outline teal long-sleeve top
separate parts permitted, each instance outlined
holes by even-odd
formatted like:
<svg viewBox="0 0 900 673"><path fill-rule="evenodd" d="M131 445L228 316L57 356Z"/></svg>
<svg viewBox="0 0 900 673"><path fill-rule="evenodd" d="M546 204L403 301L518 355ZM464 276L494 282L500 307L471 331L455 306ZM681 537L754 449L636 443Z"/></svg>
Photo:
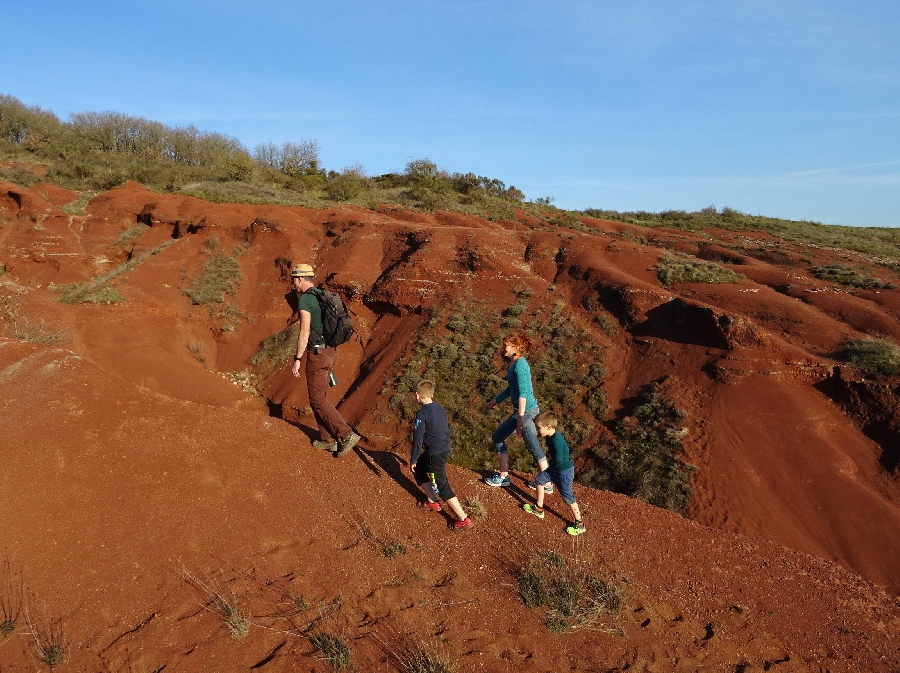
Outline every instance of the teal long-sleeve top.
<svg viewBox="0 0 900 673"><path fill-rule="evenodd" d="M530 366L524 357L520 357L509 366L506 376L508 387L495 397L497 404L510 397L513 407L514 413L518 413L518 398L526 398L525 411L532 409L538 404L533 392Z"/></svg>
<svg viewBox="0 0 900 673"><path fill-rule="evenodd" d="M570 449L561 433L557 430L554 434L544 438L547 449L547 457L550 469L560 472L573 466L570 455Z"/></svg>

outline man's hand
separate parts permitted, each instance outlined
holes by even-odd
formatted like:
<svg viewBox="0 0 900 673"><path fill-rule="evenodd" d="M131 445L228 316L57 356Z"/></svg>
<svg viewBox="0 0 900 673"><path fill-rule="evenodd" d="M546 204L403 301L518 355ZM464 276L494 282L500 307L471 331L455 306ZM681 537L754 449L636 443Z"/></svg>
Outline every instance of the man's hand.
<svg viewBox="0 0 900 673"><path fill-rule="evenodd" d="M492 410L496 405L496 401L493 397L487 404L487 406L488 410Z"/></svg>
<svg viewBox="0 0 900 673"><path fill-rule="evenodd" d="M294 377L300 377L300 370L301 360L295 359L292 366L291 370Z"/></svg>
<svg viewBox="0 0 900 673"><path fill-rule="evenodd" d="M411 475L415 476L415 471L416 463L410 463L409 466L409 470ZM412 480L415 481L415 479Z"/></svg>

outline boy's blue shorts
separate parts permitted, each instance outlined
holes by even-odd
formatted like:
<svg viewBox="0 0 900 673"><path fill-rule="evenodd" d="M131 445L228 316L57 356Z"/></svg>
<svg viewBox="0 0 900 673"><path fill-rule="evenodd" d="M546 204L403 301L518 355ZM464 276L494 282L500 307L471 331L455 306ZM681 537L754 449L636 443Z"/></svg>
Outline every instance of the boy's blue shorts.
<svg viewBox="0 0 900 673"><path fill-rule="evenodd" d="M576 502L573 487L575 470L573 466L560 471L557 471L549 468L536 476L536 483L542 485L552 482L559 490L560 494L567 505L571 505Z"/></svg>

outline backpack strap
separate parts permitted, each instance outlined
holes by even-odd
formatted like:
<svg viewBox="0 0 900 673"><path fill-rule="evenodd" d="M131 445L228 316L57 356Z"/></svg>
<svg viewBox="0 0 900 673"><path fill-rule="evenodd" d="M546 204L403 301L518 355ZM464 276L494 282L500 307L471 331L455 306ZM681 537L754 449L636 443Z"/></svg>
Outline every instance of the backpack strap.
<svg viewBox="0 0 900 673"><path fill-rule="evenodd" d="M310 339L308 343L307 348L313 347L317 345L325 345L324 335L315 330L310 321L310 334L315 336L315 339ZM320 307L320 313L321 311L321 301L322 293L320 289L314 286L301 293L304 294L310 294L315 297Z"/></svg>

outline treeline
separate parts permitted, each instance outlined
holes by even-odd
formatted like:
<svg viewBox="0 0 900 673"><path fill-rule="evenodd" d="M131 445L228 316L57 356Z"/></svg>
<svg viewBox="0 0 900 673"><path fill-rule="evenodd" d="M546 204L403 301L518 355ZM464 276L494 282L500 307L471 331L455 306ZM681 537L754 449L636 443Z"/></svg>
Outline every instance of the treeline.
<svg viewBox="0 0 900 673"><path fill-rule="evenodd" d="M153 189L174 190L193 183L218 182L240 182L307 193L333 200L351 200L365 190L403 188L409 190L411 200L426 207L442 205L440 195L450 193L475 198L488 197L514 202L524 201L525 195L513 186L506 186L502 181L468 173L449 173L428 159L410 160L403 173L368 177L360 165L337 171L324 169L319 158L320 147L315 140L287 141L280 144L262 143L251 151L238 140L220 133L202 131L193 126L173 127L142 117L115 112L93 112L73 113L66 122L59 119L53 112L24 104L12 96L0 94L0 155L7 159L30 159L47 166L46 180L74 190L107 190L132 179Z"/></svg>

